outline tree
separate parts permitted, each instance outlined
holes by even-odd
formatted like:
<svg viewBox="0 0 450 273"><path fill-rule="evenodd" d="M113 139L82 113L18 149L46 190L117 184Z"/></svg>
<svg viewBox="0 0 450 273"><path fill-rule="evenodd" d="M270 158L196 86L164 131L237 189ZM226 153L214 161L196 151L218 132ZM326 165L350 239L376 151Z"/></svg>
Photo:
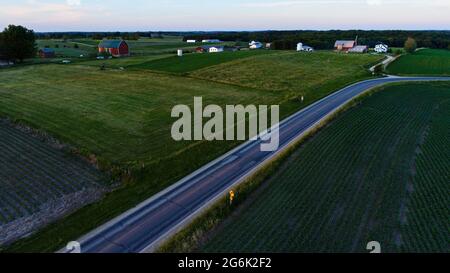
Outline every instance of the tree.
<svg viewBox="0 0 450 273"><path fill-rule="evenodd" d="M3 44L3 33L0 32L0 60L2 59L6 59L4 47L2 46Z"/></svg>
<svg viewBox="0 0 450 273"><path fill-rule="evenodd" d="M415 52L417 48L417 44L416 40L410 37L410 38L407 39L405 43L404 48L407 53L411 53Z"/></svg>
<svg viewBox="0 0 450 273"><path fill-rule="evenodd" d="M3 32L0 37L0 51L4 57L10 61L14 61L19 60L21 63L24 59L33 57L36 55L36 51L35 36L34 31L25 28L21 26L9 25Z"/></svg>

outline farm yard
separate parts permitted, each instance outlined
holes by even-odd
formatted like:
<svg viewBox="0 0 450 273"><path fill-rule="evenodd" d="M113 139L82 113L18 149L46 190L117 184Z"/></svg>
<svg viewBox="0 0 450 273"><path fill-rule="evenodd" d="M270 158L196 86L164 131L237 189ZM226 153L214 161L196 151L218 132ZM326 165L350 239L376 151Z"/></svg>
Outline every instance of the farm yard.
<svg viewBox="0 0 450 273"><path fill-rule="evenodd" d="M79 62L69 65L52 64L35 66L24 66L1 70L0 76L0 115L44 131L60 140L73 146L83 155L95 159L95 163L103 170L111 171L113 177L123 178L123 186L96 203L84 208L33 236L11 246L11 251L54 251L64 242L72 240L158 192L234 147L238 142L224 142L218 143L202 141L189 143L172 141L170 131L174 119L170 118L170 112L173 106L180 104L192 105L194 96L203 96L205 104L270 104L281 104L282 118L347 84L370 77L366 67L382 57L369 55L337 55L330 52L321 52L301 56L289 51L263 51L239 52L232 56L227 53L184 55L189 62L181 62L167 54L151 54L119 59ZM250 73L260 78L256 83L251 83ZM212 70L224 75L224 79L216 78ZM106 63L106 71L98 68L101 63ZM305 102L299 101L298 96L305 96ZM175 71L168 71L171 66L177 67Z"/></svg>
<svg viewBox="0 0 450 273"><path fill-rule="evenodd" d="M86 162L56 147L57 143L47 143L31 134L28 129L14 126L6 120L0 120L0 178L0 232L0 244L16 239L64 215L101 198L108 184L107 177Z"/></svg>
<svg viewBox="0 0 450 273"><path fill-rule="evenodd" d="M404 75L450 75L450 50L426 49L422 49L412 54L408 54L400 57L399 59L388 66L387 71L389 74Z"/></svg>
<svg viewBox="0 0 450 273"><path fill-rule="evenodd" d="M374 240L381 242L382 252L450 252L448 236L450 208L448 204L450 173L450 102L449 83L413 83L388 86L364 99L355 107L345 112L296 151L282 165L262 186L260 191L254 194L232 215L209 235L209 240L197 249L202 252L244 253L267 252L366 252L366 243Z"/></svg>

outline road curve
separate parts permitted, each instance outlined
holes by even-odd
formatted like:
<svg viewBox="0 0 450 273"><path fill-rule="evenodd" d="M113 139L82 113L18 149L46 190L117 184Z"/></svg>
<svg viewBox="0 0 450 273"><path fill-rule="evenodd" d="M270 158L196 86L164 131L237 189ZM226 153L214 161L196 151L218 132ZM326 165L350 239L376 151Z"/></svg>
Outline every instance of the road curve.
<svg viewBox="0 0 450 273"><path fill-rule="evenodd" d="M411 81L450 81L450 77L388 77L363 81L344 88L332 94L287 118L280 123L280 148L273 152L260 152L261 140L247 142L238 147L203 167L162 192L145 201L139 205L96 229L78 240L81 246L81 253L121 253L152 252L163 241L188 224L197 216L217 200L225 195L230 189L238 184L301 137L316 125L335 112L355 97L373 88L389 83ZM59 252L69 252L64 249Z"/></svg>

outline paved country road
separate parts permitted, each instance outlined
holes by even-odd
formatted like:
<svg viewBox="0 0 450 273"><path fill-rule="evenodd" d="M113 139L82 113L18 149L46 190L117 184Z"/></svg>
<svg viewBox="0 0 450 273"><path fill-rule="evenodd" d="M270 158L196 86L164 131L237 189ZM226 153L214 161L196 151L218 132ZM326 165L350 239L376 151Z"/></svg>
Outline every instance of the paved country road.
<svg viewBox="0 0 450 273"><path fill-rule="evenodd" d="M394 82L417 81L433 81L446 80L450 81L450 77L398 77L390 76L385 78L375 79L360 82L342 89L298 112L280 123L280 149L274 152L260 152L261 140L247 142L181 180L174 185L100 227L78 240L81 245L81 253L111 253L150 252L155 250L162 242L188 224L197 216L220 198L225 196L227 192L257 170L272 158L280 153L326 118L357 96L375 87ZM61 252L67 252L64 248Z"/></svg>

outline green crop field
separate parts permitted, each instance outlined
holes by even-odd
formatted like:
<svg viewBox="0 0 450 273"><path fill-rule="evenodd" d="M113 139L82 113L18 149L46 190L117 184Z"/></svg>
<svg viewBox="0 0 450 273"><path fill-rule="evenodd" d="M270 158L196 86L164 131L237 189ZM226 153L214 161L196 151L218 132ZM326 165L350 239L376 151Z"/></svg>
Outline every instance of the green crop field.
<svg viewBox="0 0 450 273"><path fill-rule="evenodd" d="M154 60L136 65L134 68L145 69L176 73L186 73L224 63L240 59L261 55L274 54L274 51L258 50L249 51L227 52L206 54L208 53L201 54L195 53L183 55L183 57L173 56L169 58Z"/></svg>
<svg viewBox="0 0 450 273"><path fill-rule="evenodd" d="M408 54L400 57L399 59L388 66L387 70L389 74L406 75L450 75L450 50L424 49L416 52L412 54Z"/></svg>
<svg viewBox="0 0 450 273"><path fill-rule="evenodd" d="M0 120L0 230L0 244L24 235L36 228L48 223L50 219L55 219L64 213L98 199L102 196L101 189L106 186L105 179L101 173L90 165L80 159L50 145L13 126L5 120ZM82 197L76 203L72 203L77 195Z"/></svg>
<svg viewBox="0 0 450 273"><path fill-rule="evenodd" d="M247 202L211 234L208 242L201 246L200 251L214 252L367 252L366 246L369 241L379 241L383 252L449 252L450 209L448 205L450 172L450 83L417 83L389 86L365 99L357 106L342 114L333 122L295 152L262 187L261 191L251 196Z"/></svg>
<svg viewBox="0 0 450 273"><path fill-rule="evenodd" d="M165 188L196 169L216 158L238 144L237 142L176 142L171 139L170 130L175 119L169 117L172 107L179 104L193 105L193 96L202 96L205 104L217 104L223 106L227 104L281 104L281 116L285 117L314 101L350 83L371 76L363 66L377 59L370 55L358 56L337 55L329 52L299 56L285 52L276 52L233 60L217 65L217 60L208 62L207 58L218 58L215 54L199 54L203 68L207 63L212 70L224 66L228 69L242 70L240 66L246 67L250 61L271 64L278 59L271 56L277 55L284 65L278 67L272 72L284 77L279 68L296 68L297 76L309 81L315 74L318 78L325 74L329 80L333 76L341 78L327 83L320 79L299 89L273 90L262 88L273 84L273 78L260 78L260 88L251 87L247 82L223 83L203 78L204 70L195 70L184 76L155 72L137 67L123 70L114 69L121 66L130 67L141 62L148 64L148 56L114 59L107 67L115 68L103 71L95 67L96 61L67 65L52 65L24 66L0 70L0 116L6 116L47 132L60 140L78 148L79 152L97 162L100 167L124 178L123 185L100 201L82 209L39 233L12 246L11 251L53 251L67 242L76 238ZM255 67L254 73L264 76L267 72L268 67ZM305 93L307 102L302 103L295 97ZM297 78L286 77L286 86L292 80L301 81ZM309 64L323 62L323 66ZM300 69L311 73L299 73Z"/></svg>

